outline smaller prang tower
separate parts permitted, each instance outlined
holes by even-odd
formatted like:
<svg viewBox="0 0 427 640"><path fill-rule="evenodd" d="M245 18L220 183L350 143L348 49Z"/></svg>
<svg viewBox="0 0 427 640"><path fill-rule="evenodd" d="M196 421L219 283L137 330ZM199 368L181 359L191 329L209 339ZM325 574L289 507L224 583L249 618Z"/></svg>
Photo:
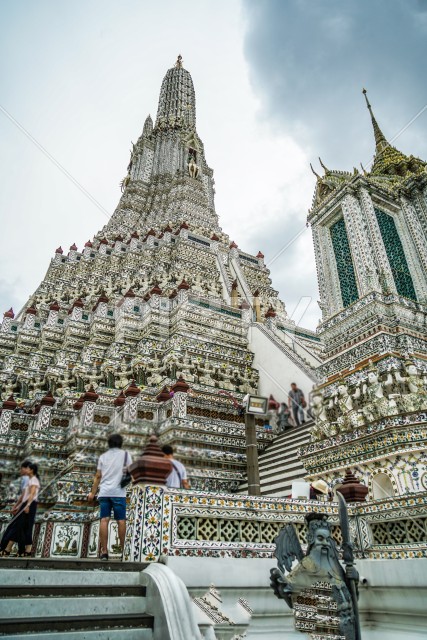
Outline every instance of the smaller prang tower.
<svg viewBox="0 0 427 640"><path fill-rule="evenodd" d="M349 172L330 170L321 162L325 175L318 175L314 197L308 220L312 227L317 267L322 319L317 331L324 344L325 360L318 370L323 381L313 392L313 405L316 421L311 444L303 450L303 460L309 475L323 473L328 481L337 482L342 478L345 468L355 465L371 493L371 497L381 497L426 489L425 461L425 426L427 355L427 163L413 156L408 156L389 144L375 118L365 90L363 90L373 127L376 147L371 170Z"/></svg>

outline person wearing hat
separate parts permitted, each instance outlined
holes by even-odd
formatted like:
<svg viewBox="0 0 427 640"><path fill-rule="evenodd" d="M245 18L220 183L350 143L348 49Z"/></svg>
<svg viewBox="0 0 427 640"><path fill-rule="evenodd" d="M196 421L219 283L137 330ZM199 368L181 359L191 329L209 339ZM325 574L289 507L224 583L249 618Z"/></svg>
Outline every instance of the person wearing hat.
<svg viewBox="0 0 427 640"><path fill-rule="evenodd" d="M310 484L310 500L319 500L321 495L328 495L329 491L328 485L325 481L321 479L317 479Z"/></svg>

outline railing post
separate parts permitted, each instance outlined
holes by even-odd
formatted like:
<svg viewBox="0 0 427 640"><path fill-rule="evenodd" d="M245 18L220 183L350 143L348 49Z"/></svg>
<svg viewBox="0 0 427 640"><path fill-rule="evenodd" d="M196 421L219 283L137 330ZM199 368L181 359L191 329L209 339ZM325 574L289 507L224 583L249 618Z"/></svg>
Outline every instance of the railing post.
<svg viewBox="0 0 427 640"><path fill-rule="evenodd" d="M247 462L248 494L256 496L261 496L257 445L256 436L255 415L249 413L245 413L246 450Z"/></svg>

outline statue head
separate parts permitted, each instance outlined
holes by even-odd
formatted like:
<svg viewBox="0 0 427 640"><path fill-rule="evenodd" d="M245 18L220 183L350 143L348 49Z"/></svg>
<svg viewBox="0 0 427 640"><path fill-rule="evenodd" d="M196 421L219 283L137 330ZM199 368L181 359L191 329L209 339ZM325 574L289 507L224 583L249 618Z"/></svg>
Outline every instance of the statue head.
<svg viewBox="0 0 427 640"><path fill-rule="evenodd" d="M371 370L368 374L368 381L371 383L377 382L378 380L378 374L375 370Z"/></svg>
<svg viewBox="0 0 427 640"><path fill-rule="evenodd" d="M316 391L312 396L312 404L315 406L319 406L322 404L323 400L323 395L321 391Z"/></svg>
<svg viewBox="0 0 427 640"><path fill-rule="evenodd" d="M409 375L413 376L414 375L418 375L418 371L417 367L413 361L409 360L405 361L405 368L408 374Z"/></svg>
<svg viewBox="0 0 427 640"><path fill-rule="evenodd" d="M308 544L307 553L317 569L326 572L331 577L341 580L343 579L344 573L340 563L336 544L332 534L332 525L328 520L328 516L323 513L311 513L306 516L306 520L308 524L307 540Z"/></svg>
<svg viewBox="0 0 427 640"><path fill-rule="evenodd" d="M319 527L315 530L314 535L314 541L311 547L321 554L329 554L331 550L331 536L329 528L326 526L322 527Z"/></svg>
<svg viewBox="0 0 427 640"><path fill-rule="evenodd" d="M316 513L311 513L306 516L308 527L307 539L309 552L313 548L325 552L331 549L331 527L326 514Z"/></svg>
<svg viewBox="0 0 427 640"><path fill-rule="evenodd" d="M348 391L346 383L344 380L340 380L338 383L338 388L337 386L338 394L340 395L344 395L348 394Z"/></svg>

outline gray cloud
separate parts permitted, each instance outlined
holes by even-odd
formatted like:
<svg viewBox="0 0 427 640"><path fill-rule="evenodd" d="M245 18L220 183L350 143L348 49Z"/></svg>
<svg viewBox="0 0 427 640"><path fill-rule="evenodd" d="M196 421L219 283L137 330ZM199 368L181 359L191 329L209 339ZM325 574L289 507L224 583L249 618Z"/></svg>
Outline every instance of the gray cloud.
<svg viewBox="0 0 427 640"><path fill-rule="evenodd" d="M368 163L374 151L373 139L361 89L366 86L377 118L387 138L391 139L427 102L427 87L424 81L427 49L427 4L425 0L356 0L345 2L338 0L263 0L243 0L247 27L245 53L251 69L251 81L262 102L261 116L280 129L289 133L315 157L320 154L324 162L334 168L349 169L360 162ZM427 158L427 147L423 133L427 120L427 110L394 144L403 151Z"/></svg>

